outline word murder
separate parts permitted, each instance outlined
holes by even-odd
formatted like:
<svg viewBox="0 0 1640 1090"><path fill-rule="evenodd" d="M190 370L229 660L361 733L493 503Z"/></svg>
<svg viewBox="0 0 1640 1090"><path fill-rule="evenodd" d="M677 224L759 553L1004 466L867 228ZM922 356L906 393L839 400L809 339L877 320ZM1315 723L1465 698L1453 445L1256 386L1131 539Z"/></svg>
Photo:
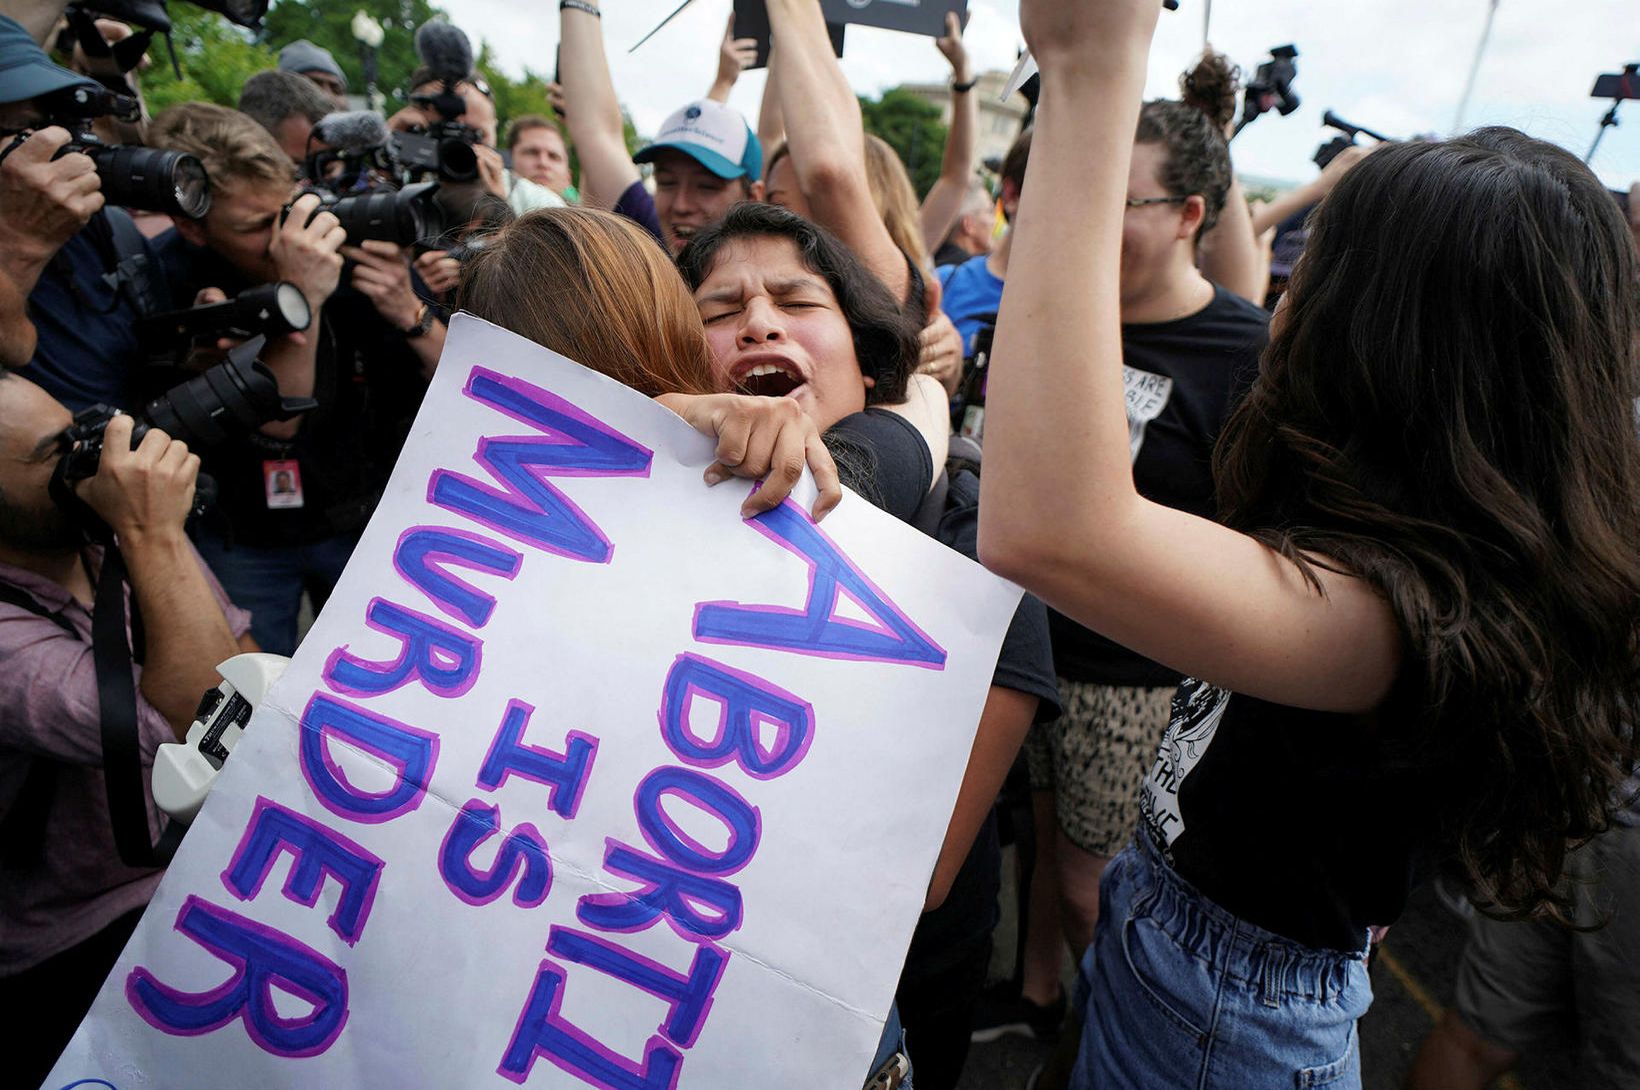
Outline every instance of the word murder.
<svg viewBox="0 0 1640 1090"><path fill-rule="evenodd" d="M537 973L496 1071L520 1084L542 1058L591 1085L634 1090L677 1086L686 1053L702 1031L731 954L721 943L741 926L745 908L733 877L755 857L761 834L760 812L729 780L748 792L791 771L804 759L817 730L811 705L801 697L695 650L673 660L658 698L658 729L675 763L649 771L633 792L641 845L607 837L602 864L618 892L586 893L574 906L575 926L550 926ZM427 503L471 522L473 530L415 524L401 533L392 556L396 572L424 601L370 600L363 623L395 642L399 654L387 662L361 659L345 645L331 653L299 723L299 758L305 783L324 810L341 821L369 825L390 822L420 807L440 755L438 734L372 711L368 701L411 683L454 702L476 684L482 662L482 632L497 608L497 598L478 583L514 580L526 560L518 545L563 562L607 564L615 549L601 529L551 482L552 478L648 478L653 453L546 390L477 366L464 383L464 395L530 428L531 435L481 438L474 457L492 482L439 468L428 479ZM182 904L173 927L232 969L227 982L203 994L179 990L139 965L126 979L125 996L140 1018L167 1035L205 1035L238 1020L258 1047L282 1057L312 1057L328 1050L347 1028L348 990L345 968L290 935L194 894ZM807 597L802 609L703 601L694 608L695 642L943 670L947 655L895 605L790 501L746 525L807 565ZM474 781L475 795L458 811L436 855L439 874L450 895L477 909L506 896L523 909L544 904L553 882L548 842L532 823L505 828L492 794L513 777L542 787L546 809L564 820L576 817L601 741L576 729L547 745L528 702L510 700ZM327 881L341 892L325 924L349 947L363 936L386 864L340 830L262 797L221 877L229 896L254 901L279 856L291 856L281 896L313 909ZM640 1056L621 1056L560 1015L575 972L606 973L653 1000L663 1016ZM664 966L623 946L619 937L663 923L695 949L689 965ZM393 772L389 789L367 792L349 781L335 757L337 742L369 755ZM695 840L662 806L665 801L697 811L725 831L721 851ZM702 700L717 706L715 731L703 736L690 709ZM276 988L311 1007L294 1019L275 1010ZM844 593L876 621L875 626L835 614ZM479 852L495 852L488 867L473 862Z"/></svg>

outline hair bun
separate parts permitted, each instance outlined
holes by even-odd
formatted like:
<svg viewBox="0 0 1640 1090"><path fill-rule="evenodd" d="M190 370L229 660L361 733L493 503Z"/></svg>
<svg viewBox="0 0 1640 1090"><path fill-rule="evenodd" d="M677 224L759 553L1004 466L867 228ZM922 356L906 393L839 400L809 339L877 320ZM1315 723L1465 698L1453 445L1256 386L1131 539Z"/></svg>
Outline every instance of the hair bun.
<svg viewBox="0 0 1640 1090"><path fill-rule="evenodd" d="M1179 81L1182 101L1200 110L1211 119L1216 128L1222 131L1228 127L1236 113L1236 98L1241 86L1241 70L1226 55L1208 48L1191 68L1182 74Z"/></svg>

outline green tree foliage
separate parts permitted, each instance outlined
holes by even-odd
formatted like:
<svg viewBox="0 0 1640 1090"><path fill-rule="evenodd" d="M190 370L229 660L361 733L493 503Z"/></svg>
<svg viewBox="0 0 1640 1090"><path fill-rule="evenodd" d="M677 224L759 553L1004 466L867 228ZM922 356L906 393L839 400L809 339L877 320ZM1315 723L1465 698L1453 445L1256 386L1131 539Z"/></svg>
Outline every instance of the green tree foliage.
<svg viewBox="0 0 1640 1090"><path fill-rule="evenodd" d="M919 197L924 197L939 176L947 130L940 120L940 109L907 90L895 88L885 92L878 101L860 98L865 130L881 138L894 148L906 166Z"/></svg>
<svg viewBox="0 0 1640 1090"><path fill-rule="evenodd" d="M172 6L173 40L183 77L178 80L164 46L158 41L150 49L150 64L138 79L149 113L156 114L172 104L189 101L207 101L231 107L235 106L243 83L253 73L273 67L277 61L272 51L220 16L185 4Z"/></svg>
<svg viewBox="0 0 1640 1090"><path fill-rule="evenodd" d="M280 0L267 13L261 38L273 51L297 39L306 39L328 50L347 75L350 93L364 94L365 84L360 46L353 36L350 22L360 9L380 21L384 31L384 41L377 51L377 85L386 97L389 114L407 103L407 81L420 62L413 45L415 28L443 11L426 0Z"/></svg>

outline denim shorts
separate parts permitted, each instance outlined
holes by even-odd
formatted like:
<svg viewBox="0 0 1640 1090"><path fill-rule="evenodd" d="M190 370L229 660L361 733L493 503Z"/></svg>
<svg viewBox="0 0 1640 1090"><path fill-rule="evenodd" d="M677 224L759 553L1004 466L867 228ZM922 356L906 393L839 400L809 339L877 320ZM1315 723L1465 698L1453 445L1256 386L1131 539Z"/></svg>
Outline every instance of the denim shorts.
<svg viewBox="0 0 1640 1090"><path fill-rule="evenodd" d="M1172 870L1141 829L1137 840L1114 859L1101 878L1100 914L1095 937L1083 961L1077 991L1084 1010L1084 1034L1071 1084L1072 1090L1233 1090L1326 1087L1336 1090L1360 1090L1357 1021L1370 1005L1371 988L1365 961L1367 937L1364 931L1360 951L1349 953L1306 947L1249 924L1208 900Z"/></svg>

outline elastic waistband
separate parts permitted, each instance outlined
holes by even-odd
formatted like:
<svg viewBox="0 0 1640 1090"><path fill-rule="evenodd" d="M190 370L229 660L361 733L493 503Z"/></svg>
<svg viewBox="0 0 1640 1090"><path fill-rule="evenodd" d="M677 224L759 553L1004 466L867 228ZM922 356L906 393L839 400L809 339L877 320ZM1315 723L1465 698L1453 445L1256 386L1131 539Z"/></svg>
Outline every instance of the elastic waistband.
<svg viewBox="0 0 1640 1090"><path fill-rule="evenodd" d="M1366 956L1369 936L1363 931L1360 949L1352 952L1314 948L1277 935L1239 917L1204 896L1173 869L1147 831L1142 829L1129 856L1129 865L1135 868L1134 916L1144 916L1187 952L1249 988L1258 989L1265 1004L1274 1005L1281 996L1323 1000L1336 998L1347 983L1350 973L1361 966Z"/></svg>

